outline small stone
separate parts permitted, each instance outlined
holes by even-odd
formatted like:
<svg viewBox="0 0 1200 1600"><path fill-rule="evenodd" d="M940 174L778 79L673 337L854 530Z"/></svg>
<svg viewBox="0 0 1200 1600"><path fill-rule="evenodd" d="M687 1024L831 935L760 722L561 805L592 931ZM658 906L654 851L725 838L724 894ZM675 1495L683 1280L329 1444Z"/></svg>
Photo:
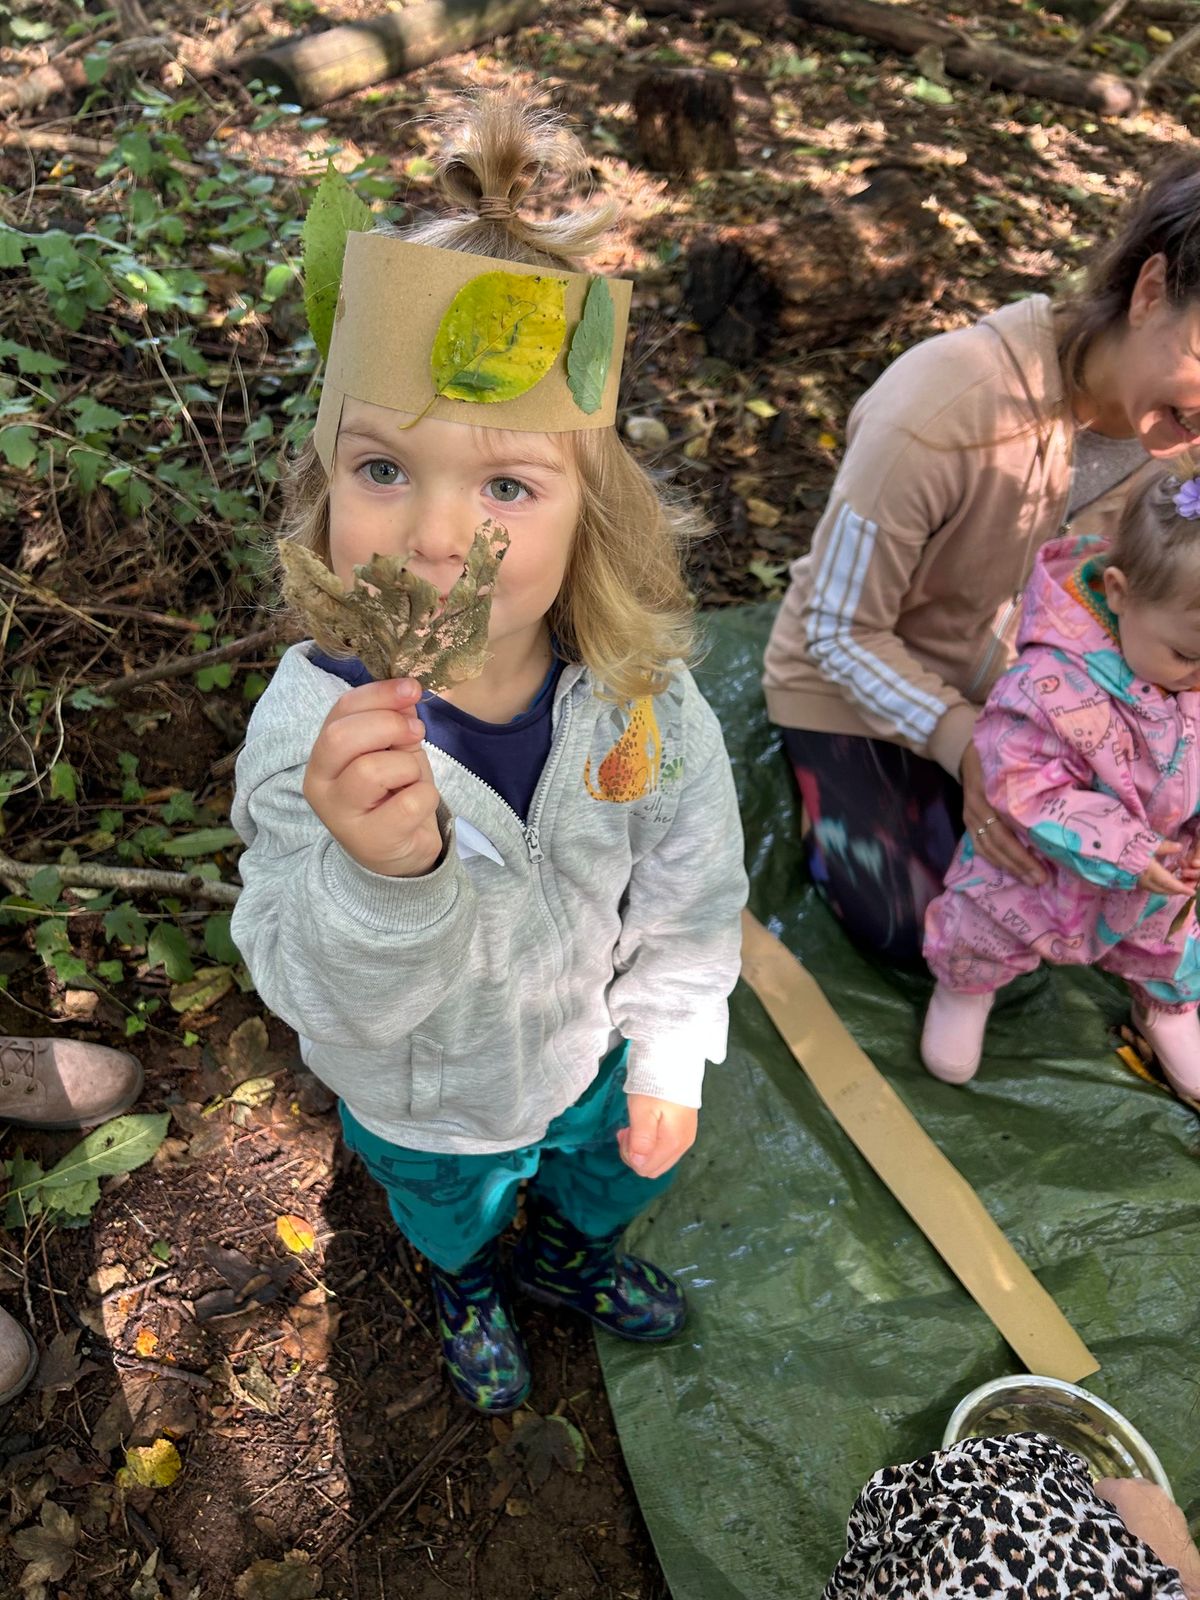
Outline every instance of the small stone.
<svg viewBox="0 0 1200 1600"><path fill-rule="evenodd" d="M664 448L669 442L669 431L663 422L655 417L637 415L627 419L624 426L625 436L635 445L658 449Z"/></svg>

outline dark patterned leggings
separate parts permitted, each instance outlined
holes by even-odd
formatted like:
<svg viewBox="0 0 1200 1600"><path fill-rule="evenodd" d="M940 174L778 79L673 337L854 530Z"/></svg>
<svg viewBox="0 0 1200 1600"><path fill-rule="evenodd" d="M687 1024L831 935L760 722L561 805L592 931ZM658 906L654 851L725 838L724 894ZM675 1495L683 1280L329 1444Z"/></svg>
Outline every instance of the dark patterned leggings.
<svg viewBox="0 0 1200 1600"><path fill-rule="evenodd" d="M925 910L941 888L962 829L962 789L939 765L894 744L861 736L783 729L784 747L796 776L810 827L804 844L809 868L822 895L856 942L888 960L908 964L920 964Z"/></svg>

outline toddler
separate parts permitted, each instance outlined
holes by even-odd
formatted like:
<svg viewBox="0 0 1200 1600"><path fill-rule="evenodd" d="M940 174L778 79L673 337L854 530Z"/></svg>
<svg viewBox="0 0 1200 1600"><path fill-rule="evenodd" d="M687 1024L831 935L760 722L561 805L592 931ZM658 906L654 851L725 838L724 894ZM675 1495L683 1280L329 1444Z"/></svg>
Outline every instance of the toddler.
<svg viewBox="0 0 1200 1600"><path fill-rule="evenodd" d="M504 93L475 101L442 161L442 184L459 213L406 230L350 233L317 427L290 472L288 536L317 553L344 583L375 555L401 556L444 597L463 571L476 529L490 520L508 530L481 675L431 695L410 679L379 681L324 638L290 648L254 712L238 767L234 822L246 844L234 933L263 999L299 1033L306 1062L340 1097L344 1136L382 1186L400 1231L428 1259L445 1360L453 1386L472 1406L495 1414L520 1405L532 1380L497 1247L527 1179L526 1223L512 1265L517 1286L534 1298L575 1309L621 1338L670 1338L684 1322L684 1293L666 1271L618 1249L623 1230L663 1188L694 1138L705 1059L723 1060L746 884L736 797L719 727L684 664L692 649L693 614L679 562L690 519L668 509L613 427L629 285L599 283L616 308L577 343L586 298L598 288L574 263L608 225L605 212L527 217L525 196L541 170L579 166L583 152L551 117ZM520 392L467 350L454 383L436 382L448 307L468 283L483 309L459 346L511 352L546 371ZM497 272L558 293L566 332L528 336L493 293Z"/></svg>
<svg viewBox="0 0 1200 1600"><path fill-rule="evenodd" d="M949 1082L965 1083L978 1069L987 1019L997 989L1042 961L1098 965L1125 977L1134 997L1134 1022L1151 1044L1169 1081L1181 1094L1200 1095L1200 939L1190 902L1199 874L1200 747L1200 480L1158 477L1129 501L1111 549L1094 539L1067 537L1047 545L1040 554L1024 601L1017 662L994 686L973 733L994 811L1048 861L1047 882L1034 888L976 856L970 836L964 838L926 921L925 955L938 982L925 1019L921 1054L930 1073Z"/></svg>

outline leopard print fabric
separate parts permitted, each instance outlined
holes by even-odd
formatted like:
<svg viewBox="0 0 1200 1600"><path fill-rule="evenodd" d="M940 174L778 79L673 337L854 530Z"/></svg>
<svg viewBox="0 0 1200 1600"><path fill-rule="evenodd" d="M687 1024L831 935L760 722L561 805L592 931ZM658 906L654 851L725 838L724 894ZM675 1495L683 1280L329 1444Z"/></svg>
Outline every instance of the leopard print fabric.
<svg viewBox="0 0 1200 1600"><path fill-rule="evenodd" d="M1148 1547L1127 1530L1114 1509L1096 1495L1085 1462L1046 1436L1027 1433L989 1439L971 1439L911 1463L878 1471L861 1492L850 1515L846 1551L821 1600L1085 1600L1186 1600L1179 1573L1163 1565Z"/></svg>

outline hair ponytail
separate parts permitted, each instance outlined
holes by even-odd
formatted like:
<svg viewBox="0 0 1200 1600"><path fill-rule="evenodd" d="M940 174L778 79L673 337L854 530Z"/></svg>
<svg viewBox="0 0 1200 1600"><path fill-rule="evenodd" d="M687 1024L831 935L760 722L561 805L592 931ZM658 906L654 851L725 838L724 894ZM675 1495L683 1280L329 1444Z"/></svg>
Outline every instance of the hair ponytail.
<svg viewBox="0 0 1200 1600"><path fill-rule="evenodd" d="M453 214L411 226L386 228L411 242L465 251L506 260L577 270L577 258L589 253L614 222L617 209L610 201L541 219L526 216L521 208L532 190L548 178L577 183L589 170L586 152L555 112L511 91L485 91L466 104L462 118L446 138L437 166L442 194L456 210Z"/></svg>

